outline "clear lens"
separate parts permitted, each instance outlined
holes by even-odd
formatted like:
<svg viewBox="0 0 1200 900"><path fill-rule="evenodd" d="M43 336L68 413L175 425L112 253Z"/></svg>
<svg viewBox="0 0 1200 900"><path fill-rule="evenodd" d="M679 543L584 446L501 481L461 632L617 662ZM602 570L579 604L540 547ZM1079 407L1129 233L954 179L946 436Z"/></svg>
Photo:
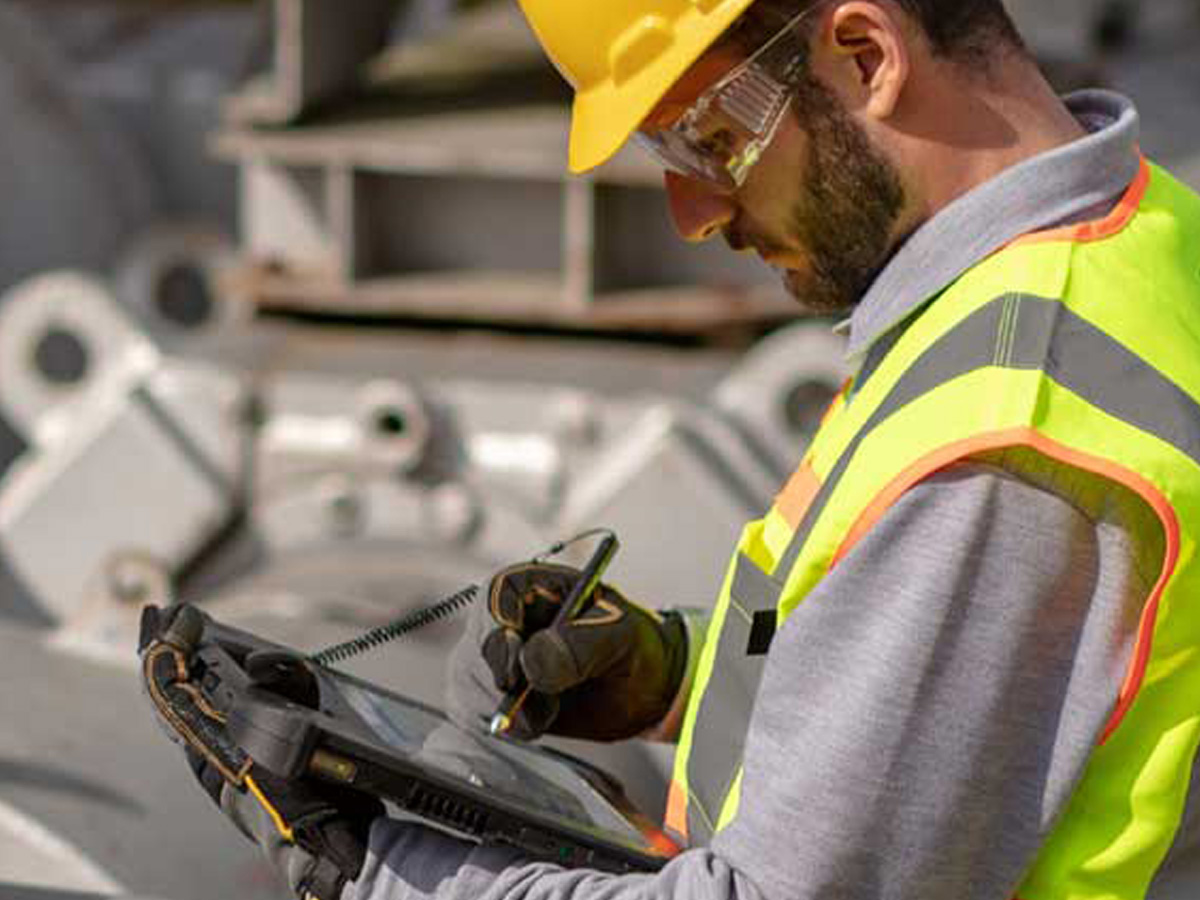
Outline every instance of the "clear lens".
<svg viewBox="0 0 1200 900"><path fill-rule="evenodd" d="M687 112L668 127L642 129L637 136L639 142L666 167L686 176L708 181L725 191L740 187L773 138L788 104L788 89L780 82L798 66L793 47L780 40L814 9L810 8L796 17L758 51L702 94ZM775 77L771 71L780 71L781 77Z"/></svg>
<svg viewBox="0 0 1200 900"><path fill-rule="evenodd" d="M707 180L724 189L739 187L774 135L787 104L787 91L763 72L751 66L704 95L694 106L670 127L639 132L638 139L665 166L687 176Z"/></svg>
<svg viewBox="0 0 1200 900"><path fill-rule="evenodd" d="M646 149L666 168L688 177L709 181L724 189L736 188L738 184L733 175L732 158L726 159L722 155L702 152L686 137L673 129L651 132L640 132L636 137L637 142Z"/></svg>

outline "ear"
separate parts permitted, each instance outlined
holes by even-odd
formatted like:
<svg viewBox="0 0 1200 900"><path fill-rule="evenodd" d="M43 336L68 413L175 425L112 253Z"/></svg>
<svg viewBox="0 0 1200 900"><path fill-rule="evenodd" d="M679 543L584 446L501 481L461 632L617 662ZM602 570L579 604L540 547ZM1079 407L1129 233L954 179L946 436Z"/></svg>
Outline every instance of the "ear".
<svg viewBox="0 0 1200 900"><path fill-rule="evenodd" d="M839 65L840 74L848 83L843 85L856 96L858 106L870 117L883 121L893 115L909 77L911 61L909 42L912 36L906 29L910 24L897 6L885 0L856 0L835 5L829 19L826 34L827 47L844 65Z"/></svg>

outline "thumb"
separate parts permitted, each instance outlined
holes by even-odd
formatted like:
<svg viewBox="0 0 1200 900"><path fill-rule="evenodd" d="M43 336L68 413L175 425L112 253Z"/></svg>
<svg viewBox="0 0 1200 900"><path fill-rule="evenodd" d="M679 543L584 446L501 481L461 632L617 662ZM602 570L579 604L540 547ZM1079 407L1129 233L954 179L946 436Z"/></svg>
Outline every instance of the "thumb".
<svg viewBox="0 0 1200 900"><path fill-rule="evenodd" d="M588 680L601 677L627 656L637 639L636 622L630 612L637 609L613 591L605 590L587 610L574 619L539 631L530 637L521 653L521 665L530 683L538 691L555 694L571 689Z"/></svg>
<svg viewBox="0 0 1200 900"><path fill-rule="evenodd" d="M495 686L499 691L506 692L514 689L519 681L519 662L521 657L522 641L516 632L508 628L497 628L488 634L481 649L482 656L492 674Z"/></svg>

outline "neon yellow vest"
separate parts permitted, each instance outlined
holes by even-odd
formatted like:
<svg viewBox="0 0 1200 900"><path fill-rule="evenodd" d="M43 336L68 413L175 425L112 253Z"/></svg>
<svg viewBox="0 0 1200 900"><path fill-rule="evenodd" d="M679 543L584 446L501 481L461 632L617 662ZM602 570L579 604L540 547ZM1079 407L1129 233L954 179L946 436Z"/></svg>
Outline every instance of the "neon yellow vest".
<svg viewBox="0 0 1200 900"><path fill-rule="evenodd" d="M1162 523L1166 547L1160 579L1147 601L1135 653L1108 727L1066 811L1047 838L1018 895L1023 900L1130 900L1144 896L1180 826L1200 737L1200 568L1195 549L1200 530L1200 198L1145 162L1139 176L1113 214L1101 221L1024 238L969 271L919 315L867 380L837 400L801 465L764 519L747 525L729 569L700 661L681 738L668 810L668 828L694 845L705 843L737 814L742 746L769 636L894 501L917 482L952 463L982 451L1020 446L1124 484L1144 499Z"/></svg>

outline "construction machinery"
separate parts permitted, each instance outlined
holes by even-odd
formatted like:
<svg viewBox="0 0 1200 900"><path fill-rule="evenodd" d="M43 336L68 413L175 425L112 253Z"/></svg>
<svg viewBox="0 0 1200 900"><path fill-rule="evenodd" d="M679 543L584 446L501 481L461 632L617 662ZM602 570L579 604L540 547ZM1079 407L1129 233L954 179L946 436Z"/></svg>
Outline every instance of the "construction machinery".
<svg viewBox="0 0 1200 900"><path fill-rule="evenodd" d="M276 0L264 4L72 2L13 1L0 9L0 79L13 159L0 252L0 410L13 463L0 483L0 703L13 727L0 734L0 830L17 836L0 857L0 894L26 900L69 900L95 895L256 900L283 896L265 866L189 783L180 759L154 729L133 677L136 614L143 604L194 599L231 624L299 648L320 648L404 615L593 524L613 527L625 548L608 576L632 597L659 604L710 604L739 528L764 508L796 463L846 368L827 322L800 323L770 274L719 247L683 247L670 232L655 169L630 152L586 179L565 177L566 95L510 4L372 1ZM1200 184L1200 133L1179 110L1200 110L1193 2L1182 0L1142 11L1141 46L1103 58L1106 79L1140 90L1147 150ZM450 618L348 665L350 671L437 704L442 664L459 631ZM635 744L599 750L567 745L619 773L644 809L662 807L667 757L664 748ZM1076 6L1013 3L1064 56L1092 59L1092 41Z"/></svg>

